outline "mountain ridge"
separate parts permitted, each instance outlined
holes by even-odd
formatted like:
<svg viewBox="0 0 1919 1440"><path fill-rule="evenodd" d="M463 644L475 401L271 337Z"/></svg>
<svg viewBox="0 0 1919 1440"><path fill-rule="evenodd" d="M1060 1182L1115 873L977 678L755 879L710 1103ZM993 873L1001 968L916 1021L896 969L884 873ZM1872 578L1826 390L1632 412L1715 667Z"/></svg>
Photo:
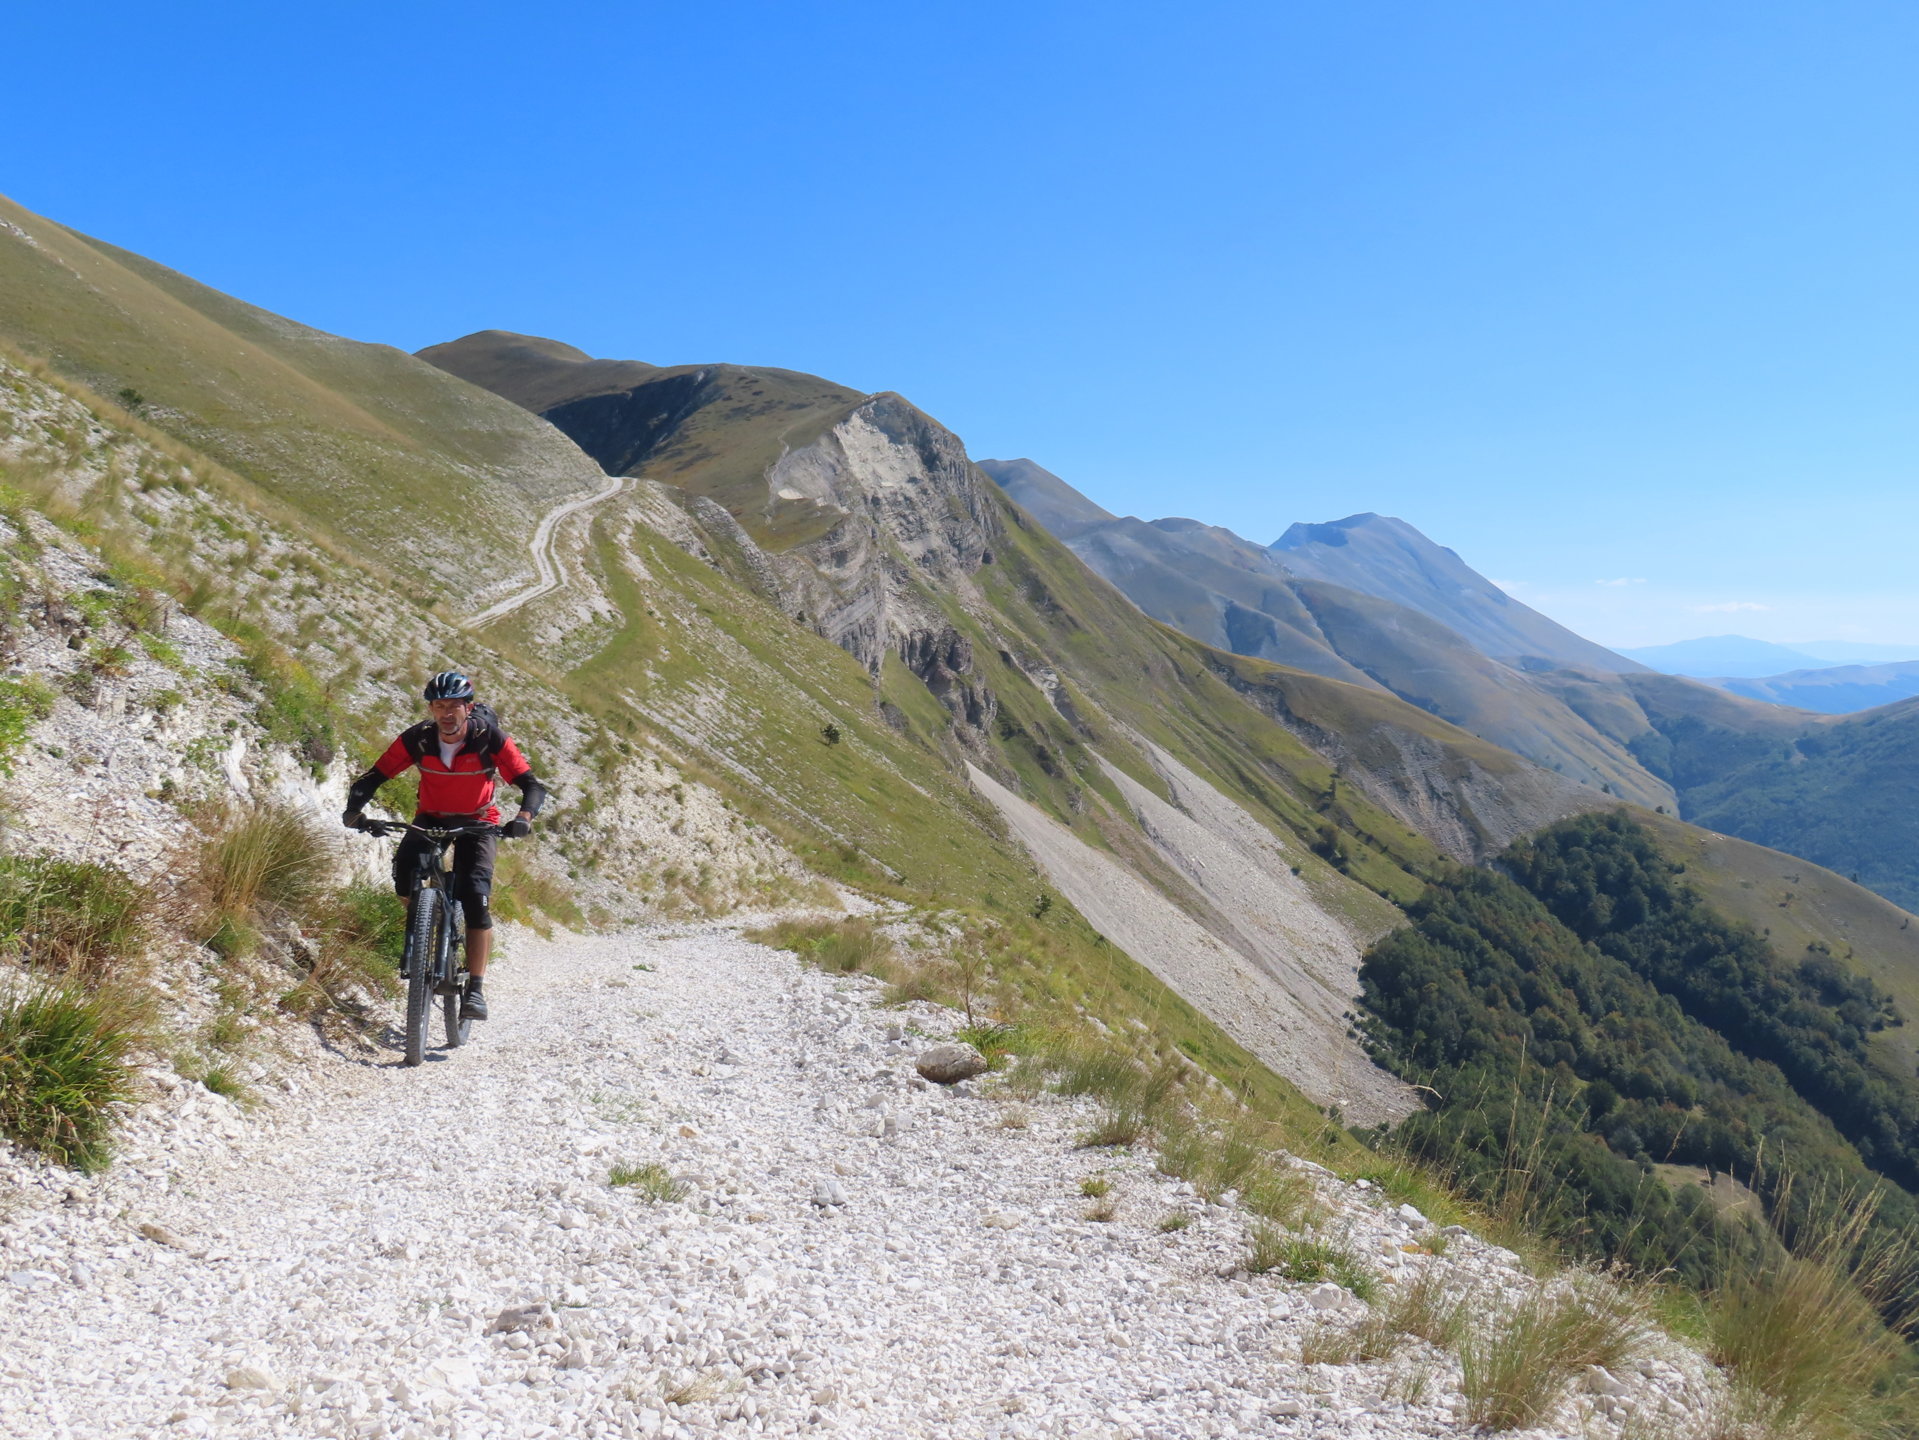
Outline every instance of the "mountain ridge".
<svg viewBox="0 0 1919 1440"><path fill-rule="evenodd" d="M1607 670L1537 656L1522 663L1503 662L1437 616L1460 607L1426 581L1423 605L1408 604L1395 593L1421 588L1407 573L1437 567L1445 585L1460 589L1454 572L1472 577L1476 602L1496 612L1476 630L1503 643L1527 632L1573 656L1610 655L1513 601L1452 557L1442 566L1430 559L1440 549L1397 520L1379 527L1331 526L1337 545L1301 540L1290 558L1219 527L1184 519L1109 518L1065 482L1030 461L981 463L1014 500L1069 527L1062 538L1073 552L1155 618L1218 648L1269 660L1392 694L1606 794L1616 794L1654 808L1677 804L1664 782L1636 762L1629 746L1649 725L1615 676L1631 664L1613 657ZM1374 584L1367 564L1313 564L1311 546L1396 557L1388 580ZM1503 618L1509 612L1532 617L1522 625Z"/></svg>

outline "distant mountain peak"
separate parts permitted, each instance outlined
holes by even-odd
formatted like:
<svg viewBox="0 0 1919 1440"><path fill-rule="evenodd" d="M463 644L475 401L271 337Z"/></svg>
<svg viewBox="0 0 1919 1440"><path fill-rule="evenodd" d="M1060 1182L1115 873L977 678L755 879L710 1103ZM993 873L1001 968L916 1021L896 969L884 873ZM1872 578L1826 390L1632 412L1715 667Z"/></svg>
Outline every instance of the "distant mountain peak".
<svg viewBox="0 0 1919 1440"><path fill-rule="evenodd" d="M1764 678L1801 670L1822 668L1821 660L1791 647L1744 636L1728 634L1621 651L1626 656L1662 673L1699 677Z"/></svg>
<svg viewBox="0 0 1919 1440"><path fill-rule="evenodd" d="M1084 496L1061 478L1027 458L1008 460L984 459L973 462L1015 502L1050 532L1063 540L1092 527L1113 522L1118 518Z"/></svg>
<svg viewBox="0 0 1919 1440"><path fill-rule="evenodd" d="M1572 632L1522 604L1467 565L1454 550L1434 542L1406 520L1363 511L1332 522L1293 524L1267 551L1290 575L1335 584L1405 606L1451 628L1487 657L1502 660L1535 657L1617 673L1635 671L1644 667Z"/></svg>

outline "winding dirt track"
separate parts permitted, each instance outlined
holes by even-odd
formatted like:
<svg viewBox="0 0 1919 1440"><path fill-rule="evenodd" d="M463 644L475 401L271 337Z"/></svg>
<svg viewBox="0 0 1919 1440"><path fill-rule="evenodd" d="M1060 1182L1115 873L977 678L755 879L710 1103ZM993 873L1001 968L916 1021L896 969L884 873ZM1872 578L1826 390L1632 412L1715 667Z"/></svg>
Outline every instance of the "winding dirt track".
<svg viewBox="0 0 1919 1440"><path fill-rule="evenodd" d="M553 508L540 522L529 546L538 577L534 584L470 618L464 624L471 630L499 619L559 587L564 580L552 553L555 534L560 523L577 513L605 501L633 483L627 477L608 477L609 483L605 489L592 495L564 502Z"/></svg>

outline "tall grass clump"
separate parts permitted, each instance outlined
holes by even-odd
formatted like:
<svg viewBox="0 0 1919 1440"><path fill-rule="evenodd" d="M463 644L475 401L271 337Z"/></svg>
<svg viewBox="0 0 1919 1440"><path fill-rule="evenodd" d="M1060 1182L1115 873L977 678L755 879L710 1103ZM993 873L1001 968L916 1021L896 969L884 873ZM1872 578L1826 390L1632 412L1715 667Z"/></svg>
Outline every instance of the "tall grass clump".
<svg viewBox="0 0 1919 1440"><path fill-rule="evenodd" d="M1875 1239L1872 1199L1842 1209L1846 1218L1824 1221L1800 1241L1799 1252L1767 1263L1736 1264L1707 1300L1705 1327L1707 1356L1727 1371L1733 1384L1732 1410L1747 1430L1834 1440L1877 1433L1895 1405L1912 1400L1910 1382L1895 1384L1910 1362L1904 1344L1883 1322L1877 1304L1911 1288L1915 1277L1914 1238Z"/></svg>
<svg viewBox="0 0 1919 1440"><path fill-rule="evenodd" d="M104 979L142 949L149 925L150 894L122 872L100 865L45 856L0 856L0 950L35 968L66 971L88 980Z"/></svg>
<svg viewBox="0 0 1919 1440"><path fill-rule="evenodd" d="M1185 1180L1207 1201L1217 1203L1234 1193L1248 1212L1290 1230L1307 1225L1319 1208L1313 1184L1305 1173L1285 1163L1278 1153L1277 1140L1262 1127L1242 1116L1235 1116L1218 1125L1189 1108L1184 1115L1160 1127L1158 1170Z"/></svg>
<svg viewBox="0 0 1919 1440"><path fill-rule="evenodd" d="M70 979L48 986L21 982L0 996L0 1131L16 1142L64 1165L90 1173L104 1167L109 1157L114 1104L131 1099L131 1054L145 1039L148 1017L143 1002L114 984L90 985Z"/></svg>
<svg viewBox="0 0 1919 1440"><path fill-rule="evenodd" d="M270 803L218 811L200 840L193 868L202 902L201 926L204 940L222 955L244 954L256 945L260 928L278 919L299 923L331 888L338 855L336 843L310 816L287 805Z"/></svg>
<svg viewBox="0 0 1919 1440"><path fill-rule="evenodd" d="M889 976L895 953L892 939L867 916L836 919L782 920L769 927L746 932L748 940L793 952L834 973L863 972Z"/></svg>
<svg viewBox="0 0 1919 1440"><path fill-rule="evenodd" d="M1052 1086L1059 1094L1098 1099L1102 1111L1080 1142L1088 1146L1131 1146L1171 1121L1183 1073L1175 1062L1164 1061L1150 1066L1119 1049L1083 1040L1071 1040L1036 1053L1033 1060L1050 1074Z"/></svg>
<svg viewBox="0 0 1919 1440"><path fill-rule="evenodd" d="M1531 1427L1542 1423L1565 1396L1571 1379L1589 1366L1618 1367L1640 1350L1650 1331L1647 1316L1638 1298L1608 1278L1578 1271L1564 1282L1535 1284L1522 1299L1490 1317L1460 1345L1460 1357L1467 1418L1478 1428L1496 1431Z"/></svg>

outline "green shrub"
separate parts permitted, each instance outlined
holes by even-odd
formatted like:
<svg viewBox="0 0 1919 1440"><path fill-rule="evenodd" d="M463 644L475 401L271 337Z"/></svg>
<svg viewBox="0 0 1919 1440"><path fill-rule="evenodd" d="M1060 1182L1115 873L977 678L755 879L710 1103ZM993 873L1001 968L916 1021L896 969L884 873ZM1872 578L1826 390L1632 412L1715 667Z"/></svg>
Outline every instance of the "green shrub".
<svg viewBox="0 0 1919 1440"><path fill-rule="evenodd" d="M118 986L83 986L72 980L53 986L18 986L0 997L0 1132L61 1164L89 1172L103 1168L109 1157L114 1104L131 1099L131 1052L145 1039L145 1008Z"/></svg>
<svg viewBox="0 0 1919 1440"><path fill-rule="evenodd" d="M151 895L122 872L100 865L45 856L0 856L0 946L36 968L59 968L90 978L102 977L141 950L147 930Z"/></svg>

